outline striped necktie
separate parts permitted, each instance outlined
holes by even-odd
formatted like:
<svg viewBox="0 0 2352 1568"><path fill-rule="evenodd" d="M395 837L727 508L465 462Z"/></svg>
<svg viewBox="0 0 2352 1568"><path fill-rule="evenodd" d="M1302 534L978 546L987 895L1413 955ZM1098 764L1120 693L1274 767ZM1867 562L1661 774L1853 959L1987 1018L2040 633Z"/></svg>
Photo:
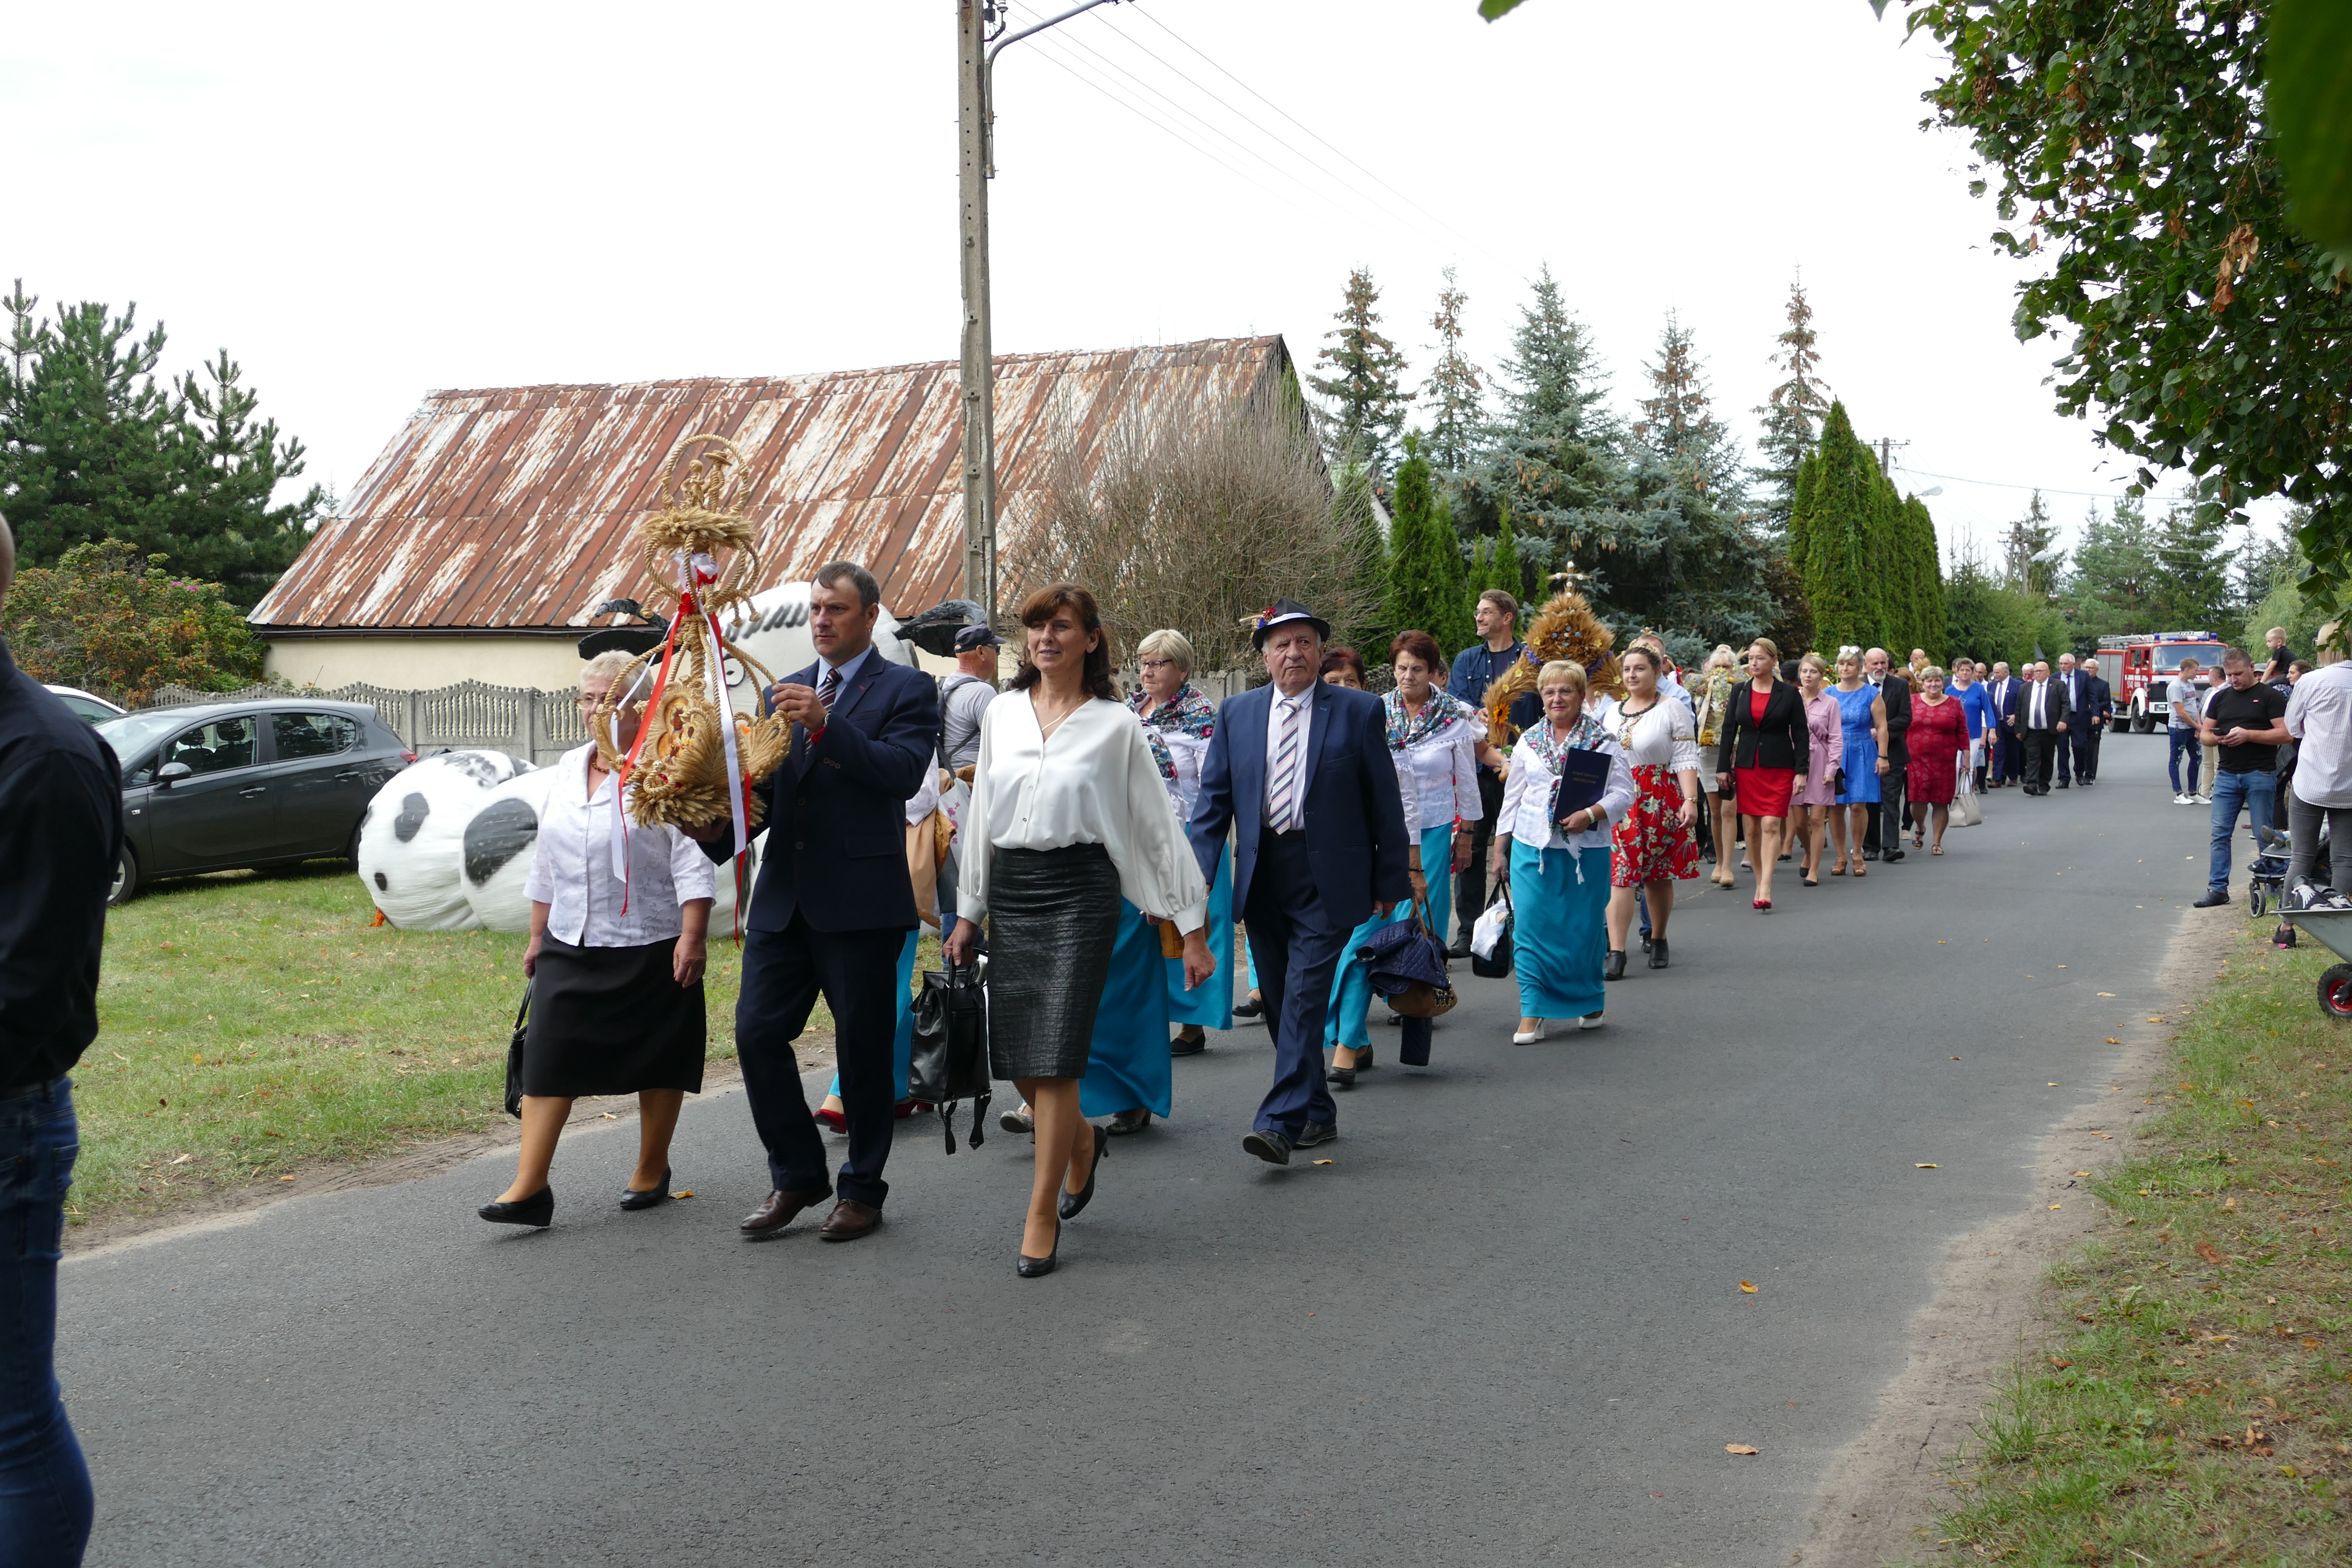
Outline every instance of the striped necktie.
<svg viewBox="0 0 2352 1568"><path fill-rule="evenodd" d="M1270 785L1268 820L1277 833L1291 831L1296 826L1299 794L1297 774L1304 752L1300 742L1301 718L1306 699L1300 698L1277 698L1277 705L1282 710Z"/></svg>
<svg viewBox="0 0 2352 1568"><path fill-rule="evenodd" d="M828 665L816 689L818 700L829 711L841 683L839 670Z"/></svg>

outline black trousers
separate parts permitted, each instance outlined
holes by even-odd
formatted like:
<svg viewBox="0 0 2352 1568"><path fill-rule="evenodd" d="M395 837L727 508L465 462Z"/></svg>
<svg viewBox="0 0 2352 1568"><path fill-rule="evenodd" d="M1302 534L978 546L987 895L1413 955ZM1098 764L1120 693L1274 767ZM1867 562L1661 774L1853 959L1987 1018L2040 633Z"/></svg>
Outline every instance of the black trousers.
<svg viewBox="0 0 2352 1568"><path fill-rule="evenodd" d="M747 932L737 1014L737 1046L747 1095L776 1190L800 1191L828 1186L825 1152L804 1095L793 1047L821 994L834 1018L837 1063L849 1139L847 1158L832 1186L838 1196L880 1206L889 1190L882 1175L894 1132L897 964L907 933L896 929L832 932L816 931L797 910L786 931Z"/></svg>
<svg viewBox="0 0 2352 1568"><path fill-rule="evenodd" d="M1486 869L1504 792L1504 780L1491 770L1482 767L1476 772L1483 817L1471 826L1472 848L1468 863L1455 876L1454 910L1459 940L1466 943L1475 922L1485 909L1487 897Z"/></svg>
<svg viewBox="0 0 2352 1568"><path fill-rule="evenodd" d="M2104 731L2104 727L2070 727L2067 739L2072 742L2070 747L2073 775L2078 780L2095 781L2100 743ZM2061 758L2061 777L2066 776L2065 757Z"/></svg>
<svg viewBox="0 0 2352 1568"><path fill-rule="evenodd" d="M2057 753L2067 737L2055 730L2021 729L2017 733L2021 743L2023 787L2032 793L2045 792L2050 788Z"/></svg>
<svg viewBox="0 0 2352 1568"><path fill-rule="evenodd" d="M1864 852L1902 852L1901 839L1906 832L1905 800L1907 774L1907 757L1899 754L1890 759L1889 770L1880 777L1881 801L1867 817L1864 838Z"/></svg>

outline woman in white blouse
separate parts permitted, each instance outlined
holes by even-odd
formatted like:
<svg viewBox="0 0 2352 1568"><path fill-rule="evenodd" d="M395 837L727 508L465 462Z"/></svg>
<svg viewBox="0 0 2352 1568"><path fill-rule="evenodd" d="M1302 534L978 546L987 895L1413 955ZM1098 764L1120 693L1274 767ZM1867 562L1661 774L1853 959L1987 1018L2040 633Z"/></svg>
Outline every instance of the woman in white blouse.
<svg viewBox="0 0 2352 1568"><path fill-rule="evenodd" d="M1444 942L1449 925L1453 873L1467 863L1473 836L1454 831L1456 822L1474 823L1484 815L1476 781L1477 756L1486 732L1483 715L1432 683L1443 665L1437 644L1425 631L1407 630L1395 637L1390 648L1394 686L1383 698L1387 742L1399 779L1409 829L1408 874L1415 902L1427 912L1427 930ZM1368 1020L1371 994L1368 969L1355 954L1374 929L1411 916L1401 907L1386 918L1375 914L1349 937L1335 975L1333 997L1327 1013L1326 1043L1333 1051L1329 1080L1339 1089L1351 1089L1357 1071L1371 1064ZM1400 1059L1410 1065L1427 1065L1429 1035L1426 1020L1407 1020L1407 1036L1400 1041Z"/></svg>
<svg viewBox="0 0 2352 1568"><path fill-rule="evenodd" d="M1622 672L1627 693L1605 724L1624 756L1636 787L1636 801L1612 828L1612 893L1608 913L1609 948L1605 962L1605 980L1623 977L1628 937L1639 891L1645 899L1650 928L1648 967L1668 968L1667 927L1674 905L1675 881L1697 878L1697 854L1692 832L1701 800L1696 726L1690 707L1661 689L1662 659L1653 647L1637 643L1622 657Z"/></svg>
<svg viewBox="0 0 2352 1568"><path fill-rule="evenodd" d="M1016 1273L1039 1278L1055 1268L1062 1220L1075 1217L1091 1200L1106 1139L1081 1113L1080 1079L1088 1073L1089 1043L1120 928L1121 898L1148 916L1171 918L1183 934L1187 978L1197 985L1216 970L1204 936L1208 890L1171 805L1142 727L1117 697L1109 641L1092 595L1074 584L1056 584L1032 593L1019 614L1026 631L1024 659L1005 695L986 710L960 870L959 919L944 947L950 963L969 961L983 918L989 921L990 1057L994 1076L1014 1081L1034 1112L1036 1163Z"/></svg>
<svg viewBox="0 0 2352 1568"><path fill-rule="evenodd" d="M714 899L714 867L698 844L667 825L647 828L626 823L612 775L593 742L564 754L541 814L524 892L531 903L530 936L522 960L531 995L521 1070L521 1140L517 1177L500 1199L478 1210L484 1220L543 1227L551 1221L553 1199L547 1173L575 1097L635 1092L641 1102L637 1163L619 1199L624 1210L650 1208L669 1195L668 1148L685 1094L701 1089L706 1038L704 973L708 921ZM583 715L601 702L631 658L609 651L586 663L577 700ZM617 713L619 749L633 742L644 709L636 702Z"/></svg>
<svg viewBox="0 0 2352 1568"><path fill-rule="evenodd" d="M1493 874L1500 879L1507 872L1512 896L1514 961L1523 1011L1514 1044L1530 1044L1544 1037L1548 1019L1576 1017L1584 1030L1601 1026L1604 1000L1605 910L1610 891L1611 827L1631 809L1636 793L1631 772L1614 742L1583 709L1588 678L1581 665L1559 659L1545 665L1538 676L1545 721L1526 730L1513 749L1493 854ZM1564 814L1557 812L1562 763L1570 749L1600 752L1608 758L1608 772L1599 802Z"/></svg>
<svg viewBox="0 0 2352 1568"><path fill-rule="evenodd" d="M1164 746L1172 771L1166 782L1180 821L1188 821L1199 789L1202 764L1216 726L1216 704L1190 682L1194 653L1188 639L1173 629L1160 629L1145 636L1137 647L1141 688L1129 701L1139 719ZM1231 985L1186 987L1180 958L1165 960L1170 1017L1181 1027L1171 1044L1171 1055L1193 1055L1206 1048L1206 1028L1231 1030L1234 1017ZM1221 857L1209 890L1207 945L1221 967L1229 963L1233 948L1230 856ZM1111 1131L1121 1132L1139 1124L1130 1116L1112 1121Z"/></svg>

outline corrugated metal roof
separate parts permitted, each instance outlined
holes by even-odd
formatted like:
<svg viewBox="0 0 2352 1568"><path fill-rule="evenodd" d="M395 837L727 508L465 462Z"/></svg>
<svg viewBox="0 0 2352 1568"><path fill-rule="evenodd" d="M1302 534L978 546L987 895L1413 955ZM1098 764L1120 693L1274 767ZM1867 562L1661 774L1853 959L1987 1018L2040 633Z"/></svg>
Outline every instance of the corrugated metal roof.
<svg viewBox="0 0 2352 1568"><path fill-rule="evenodd" d="M633 527L652 505L661 464L679 437L698 431L728 436L745 454L763 568L757 588L805 576L829 559L857 559L877 575L887 604L905 614L961 592L962 543L958 363L943 362L808 376L434 392L250 617L258 630L536 628L583 626L595 605L639 587ZM1289 364L1279 335L1104 352L1002 356L994 363L1000 521L1014 516L1054 443L1076 439L1096 455L1122 417L1213 398L1230 402L1265 392Z"/></svg>

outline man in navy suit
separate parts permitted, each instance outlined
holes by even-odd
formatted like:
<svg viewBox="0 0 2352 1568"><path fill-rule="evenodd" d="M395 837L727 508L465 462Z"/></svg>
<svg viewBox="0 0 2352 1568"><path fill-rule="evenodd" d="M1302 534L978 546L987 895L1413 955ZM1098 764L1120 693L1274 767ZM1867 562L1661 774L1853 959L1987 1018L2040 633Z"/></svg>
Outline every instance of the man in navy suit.
<svg viewBox="0 0 2352 1568"><path fill-rule="evenodd" d="M2021 683L2011 677L2007 662L1995 661L1991 677L1986 683L1988 699L1991 706L1987 735L1989 746L1988 788L1997 788L2018 782L2021 775L2021 747L2011 728Z"/></svg>
<svg viewBox="0 0 2352 1568"><path fill-rule="evenodd" d="M768 705L794 721L790 754L755 792L763 803L767 844L746 927L736 1038L747 1096L767 1155L773 1191L739 1227L754 1237L780 1232L798 1213L831 1195L839 1200L819 1229L825 1241L853 1240L874 1230L888 1187L881 1175L893 1137L897 966L906 933L919 922L905 864L903 803L921 788L939 726L937 685L928 676L886 660L872 645L879 586L863 566L838 561L820 568L811 587L810 629L819 659L772 687ZM805 1100L793 1047L821 993L831 1012L849 1144L836 1184L827 1184L824 1145ZM732 826L723 817L694 832L715 861L731 851Z"/></svg>
<svg viewBox="0 0 2352 1568"><path fill-rule="evenodd" d="M1226 700L1207 752L1189 833L1205 876L1213 872L1231 827L1235 840L1233 903L1247 923L1276 1051L1276 1075L1243 1147L1270 1163L1287 1164L1293 1152L1336 1137L1336 1105L1326 1085L1321 1050L1334 973L1349 932L1409 897L1408 837L1397 773L1389 753L1384 707L1371 695L1318 679L1328 625L1294 600L1279 599L1260 616L1254 637L1273 682Z"/></svg>
<svg viewBox="0 0 2352 1568"><path fill-rule="evenodd" d="M2069 776L2087 787L2095 782L2097 751L2103 725L2111 707L2111 688L2098 674L2095 663L2087 658L2077 663L2072 654L2061 655L2058 680L2065 689L2074 721L2069 731L2070 744L2060 749L2060 788L2067 788Z"/></svg>

